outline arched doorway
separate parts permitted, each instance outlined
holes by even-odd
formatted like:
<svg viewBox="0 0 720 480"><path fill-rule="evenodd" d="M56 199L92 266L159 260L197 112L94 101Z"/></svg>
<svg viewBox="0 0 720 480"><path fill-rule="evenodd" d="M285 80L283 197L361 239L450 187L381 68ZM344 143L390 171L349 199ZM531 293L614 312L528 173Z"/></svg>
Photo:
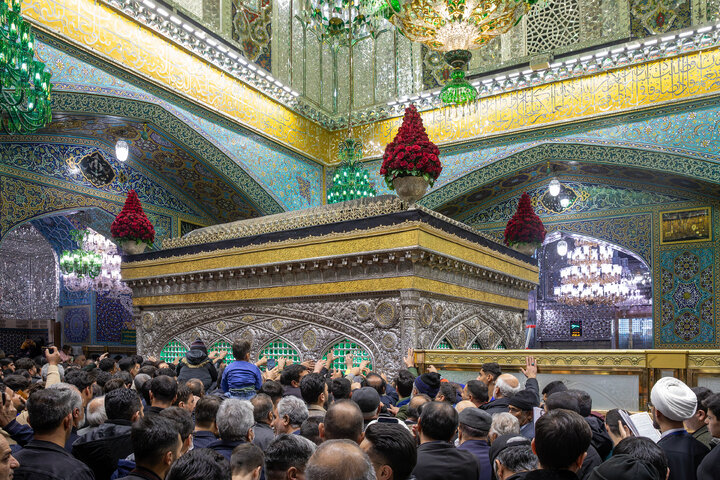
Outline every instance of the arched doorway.
<svg viewBox="0 0 720 480"><path fill-rule="evenodd" d="M561 232L553 232L546 239L538 254L540 273L540 283L535 301L535 330L529 345L539 348L653 348L652 294L652 278L650 269L646 262L633 252L618 245L596 238Z"/></svg>

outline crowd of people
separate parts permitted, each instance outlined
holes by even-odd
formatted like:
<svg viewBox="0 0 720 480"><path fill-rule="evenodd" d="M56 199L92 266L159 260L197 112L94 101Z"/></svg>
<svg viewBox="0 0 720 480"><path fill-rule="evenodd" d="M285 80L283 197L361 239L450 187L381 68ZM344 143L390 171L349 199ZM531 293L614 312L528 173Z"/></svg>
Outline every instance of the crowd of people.
<svg viewBox="0 0 720 480"><path fill-rule="evenodd" d="M38 357L2 358L2 408L0 412L0 479L61 480L231 480L520 480L562 479L577 480L720 480L720 395L701 387L691 388L675 377L660 378L652 389L648 408L661 437L659 441L632 435L625 411L594 412L590 395L555 380L539 390L536 359L528 357L521 376L502 372L498 363L483 363L477 378L462 385L443 378L432 366L421 375L414 366L412 350L391 380L349 355L338 362L331 352L326 358L298 364L283 358L251 363L251 344L240 340L232 345L233 362L226 362L224 353L208 352L202 341L196 339L187 354L170 364L152 357L128 356L87 358L51 347Z"/></svg>

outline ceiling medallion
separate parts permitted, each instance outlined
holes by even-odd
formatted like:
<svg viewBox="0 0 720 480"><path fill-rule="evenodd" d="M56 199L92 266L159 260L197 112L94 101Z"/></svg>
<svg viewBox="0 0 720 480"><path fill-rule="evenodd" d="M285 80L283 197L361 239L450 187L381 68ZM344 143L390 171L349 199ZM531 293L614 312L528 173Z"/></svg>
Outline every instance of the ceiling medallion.
<svg viewBox="0 0 720 480"><path fill-rule="evenodd" d="M0 5L0 118L3 130L10 134L15 133L27 134L34 132L50 123L52 117L50 105L50 100L52 87L50 81L51 73L45 70L45 63L34 60L35 39L30 26L21 16L21 0L1 0Z"/></svg>
<svg viewBox="0 0 720 480"><path fill-rule="evenodd" d="M78 161L77 157L72 157L66 160L71 174L75 175L82 174L85 179L97 188L110 184L115 178L115 173L111 165L102 155L99 151L95 151L82 157Z"/></svg>

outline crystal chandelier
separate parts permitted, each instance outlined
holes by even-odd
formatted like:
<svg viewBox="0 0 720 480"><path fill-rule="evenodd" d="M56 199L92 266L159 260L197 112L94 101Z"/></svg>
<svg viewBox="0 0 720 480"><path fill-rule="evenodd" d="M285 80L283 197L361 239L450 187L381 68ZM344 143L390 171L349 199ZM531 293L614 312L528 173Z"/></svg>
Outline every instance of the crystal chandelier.
<svg viewBox="0 0 720 480"><path fill-rule="evenodd" d="M538 0L386 0L390 8L390 21L410 40L424 44L433 50L446 52L445 59L453 68L450 81L441 92L441 99L447 104L464 104L476 99L478 93L465 78L464 71L472 56L470 50L480 48L518 23L520 19Z"/></svg>
<svg viewBox="0 0 720 480"><path fill-rule="evenodd" d="M118 298L124 295L128 295L132 292L121 279L120 269L121 259L113 242L91 230L74 230L71 235L80 248L70 251L63 251L60 258L60 265L64 286L71 291L85 291L91 289L99 293L105 294L111 298Z"/></svg>
<svg viewBox="0 0 720 480"><path fill-rule="evenodd" d="M50 98L52 89L50 81L51 73L45 70L45 64L34 59L35 40L30 26L21 16L21 0L0 0L0 120L4 131L8 133L32 133L48 124L51 120Z"/></svg>
<svg viewBox="0 0 720 480"><path fill-rule="evenodd" d="M560 269L561 285L554 288L554 294L558 302L568 305L613 305L625 302L630 294L630 288L628 282L623 279L623 266L612 263L614 250L608 245L581 240L576 240L574 249L567 254L568 266ZM558 253L562 250L558 247Z"/></svg>
<svg viewBox="0 0 720 480"><path fill-rule="evenodd" d="M322 42L337 46L342 45L354 44L363 39L369 37L375 38L389 26L383 15L387 7L383 0L303 0L303 7L298 17L317 38Z"/></svg>
<svg viewBox="0 0 720 480"><path fill-rule="evenodd" d="M362 144L358 139L348 138L339 144L339 156L342 162L336 171L333 178L333 183L328 192L327 199L327 203L334 203L362 198L374 197L376 194L375 190L370 184L368 171L364 169L359 161L362 156Z"/></svg>

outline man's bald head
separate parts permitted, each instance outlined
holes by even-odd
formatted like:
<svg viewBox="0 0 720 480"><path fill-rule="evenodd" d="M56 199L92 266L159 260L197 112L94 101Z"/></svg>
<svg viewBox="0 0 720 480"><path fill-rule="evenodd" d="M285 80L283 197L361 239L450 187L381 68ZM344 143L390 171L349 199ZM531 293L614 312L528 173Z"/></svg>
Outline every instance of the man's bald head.
<svg viewBox="0 0 720 480"><path fill-rule="evenodd" d="M350 440L359 444L362 440L364 421L362 413L360 409L356 403L350 400L342 400L331 405L327 411L323 422L319 426L321 438L325 440L334 440L345 439Z"/></svg>
<svg viewBox="0 0 720 480"><path fill-rule="evenodd" d="M416 420L419 418L422 405L423 405L431 401L430 397L424 394L423 394L413 396L408 404L407 414L408 418Z"/></svg>
<svg viewBox="0 0 720 480"><path fill-rule="evenodd" d="M502 374L496 380L494 396L496 398L511 397L521 389L519 381L516 377L510 374Z"/></svg>
<svg viewBox="0 0 720 480"><path fill-rule="evenodd" d="M475 405L472 401L468 400L463 400L455 405L455 408L459 415L465 408L474 407L475 407Z"/></svg>
<svg viewBox="0 0 720 480"><path fill-rule="evenodd" d="M368 457L357 444L349 440L331 440L322 443L307 463L305 474L306 480L375 480L375 471Z"/></svg>

